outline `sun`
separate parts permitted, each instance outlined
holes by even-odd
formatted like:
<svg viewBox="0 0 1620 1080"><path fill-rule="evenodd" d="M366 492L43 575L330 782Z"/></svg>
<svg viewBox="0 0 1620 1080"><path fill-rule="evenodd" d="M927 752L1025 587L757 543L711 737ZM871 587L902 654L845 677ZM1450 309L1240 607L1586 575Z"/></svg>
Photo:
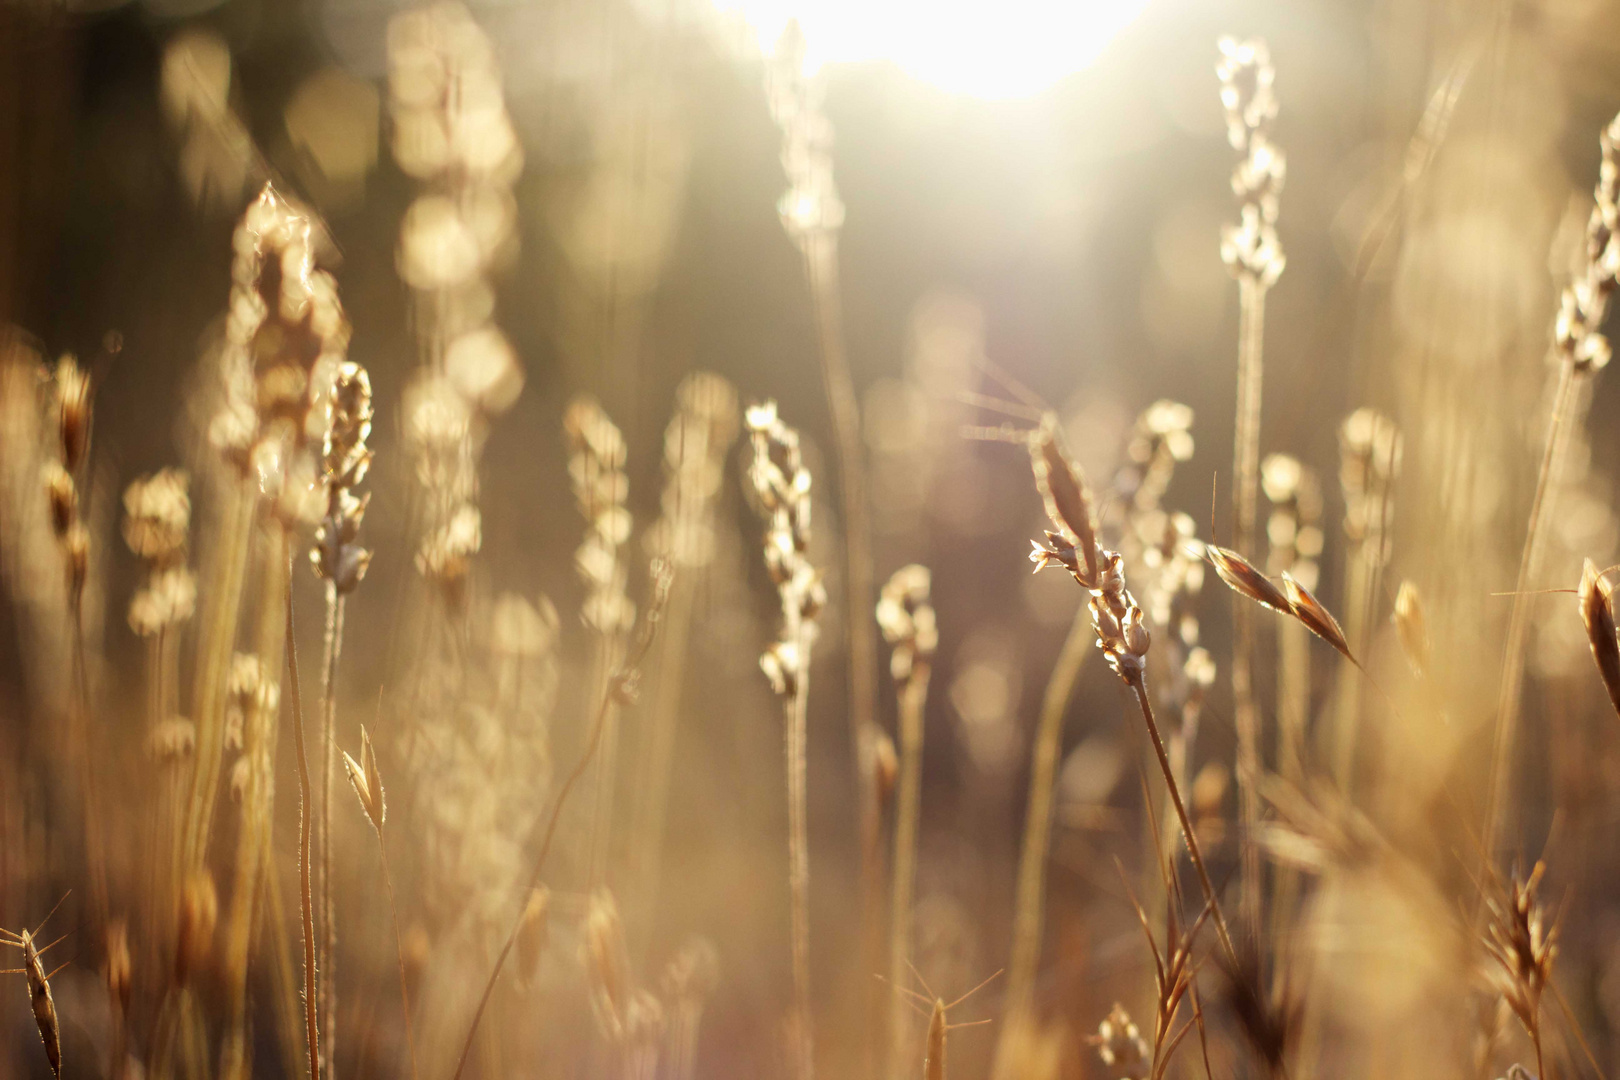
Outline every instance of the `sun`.
<svg viewBox="0 0 1620 1080"><path fill-rule="evenodd" d="M1149 0L713 0L722 12L738 15L752 27L767 53L791 18L800 21L808 47L807 64L813 67L832 62L887 59L914 77L951 93L989 99L1026 98L1092 63L1114 37L1139 15Z"/></svg>

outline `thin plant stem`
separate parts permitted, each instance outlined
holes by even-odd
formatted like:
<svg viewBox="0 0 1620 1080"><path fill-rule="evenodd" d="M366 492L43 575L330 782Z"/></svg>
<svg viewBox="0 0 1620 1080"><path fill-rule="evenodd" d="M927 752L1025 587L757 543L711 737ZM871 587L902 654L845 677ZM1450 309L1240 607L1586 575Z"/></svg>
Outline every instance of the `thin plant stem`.
<svg viewBox="0 0 1620 1080"><path fill-rule="evenodd" d="M311 874L311 855L313 810L310 771L303 723L294 632L292 589L289 584L286 594L286 647L300 793L300 821L299 854L304 963L304 998L310 1073L311 1080L320 1080L320 1046L317 1014L318 1002L318 979Z"/></svg>
<svg viewBox="0 0 1620 1080"><path fill-rule="evenodd" d="M791 944L795 1010L793 1037L797 1080L812 1080L814 1071L810 968L809 883L810 874L807 817L807 722L809 687L810 637L804 624L795 613L793 635L797 639L801 661L794 682L794 692L786 704L785 750L789 809L789 883Z"/></svg>
<svg viewBox="0 0 1620 1080"><path fill-rule="evenodd" d="M336 1001L335 971L336 925L331 878L332 856L331 830L332 796L337 760L335 731L336 709L336 682L342 647L345 607L345 599L332 581L326 581L325 661L323 668L323 700L321 725L322 771L318 834L318 866L317 875L321 929L320 960L322 998L320 1005L324 1024L329 1075L334 1073Z"/></svg>
<svg viewBox="0 0 1620 1080"><path fill-rule="evenodd" d="M899 769L893 869L889 979L892 986L905 986L911 958L912 910L915 887L916 851L920 805L924 714L928 682L925 666L902 684L899 694ZM890 1011L890 1054L888 1076L896 1080L906 1071L911 1003L896 993Z"/></svg>
<svg viewBox="0 0 1620 1080"><path fill-rule="evenodd" d="M377 831L382 873L389 901L390 913L396 941L396 955L405 1029L410 1060L412 1080L418 1080L418 1065L412 1011L408 990L402 937L394 887L382 832Z"/></svg>
<svg viewBox="0 0 1620 1080"><path fill-rule="evenodd" d="M1049 848L1055 783L1061 750L1064 717L1077 680L1091 651L1094 636L1088 606L1080 605L1045 689L1034 745L1027 811L1018 867L1006 1014L1015 1021L1022 1018L1032 1008L1043 928L1046 863ZM1015 1022L1005 1024L997 1057L1003 1059L1009 1050Z"/></svg>
<svg viewBox="0 0 1620 1080"><path fill-rule="evenodd" d="M1514 745L1520 706L1532 590L1541 568L1556 490L1562 473L1571 434L1579 381L1574 364L1566 360L1561 364L1551 418L1527 524L1505 646L1489 772L1489 783L1482 844L1486 859L1494 852L1502 819L1509 809L1511 775L1505 766Z"/></svg>
<svg viewBox="0 0 1620 1080"><path fill-rule="evenodd" d="M674 749L679 722L694 596L693 577L682 575L672 587L667 626L658 647L657 680L649 715L644 767L642 771L642 800L638 807L639 819L633 831L638 851L632 863L638 879L644 923L650 922L652 912L657 910L662 851ZM642 935L651 936L651 926L643 924Z"/></svg>
<svg viewBox="0 0 1620 1080"><path fill-rule="evenodd" d="M87 658L83 632L82 595L76 593L71 599L73 644L72 655L74 698L70 731L74 742L82 792L86 857L91 883L91 915L96 926L103 927L110 909L102 826L88 728L90 713Z"/></svg>
<svg viewBox="0 0 1620 1080"><path fill-rule="evenodd" d="M220 1074L228 1080L247 1074L247 1022L246 993L247 971L262 879L266 870L273 807L273 754L276 714L261 694L244 721L244 753L249 769L240 818L233 888L225 934L225 1009L227 1020L220 1056ZM290 585L290 539L286 525L272 517L264 523L265 555L254 645L267 679L281 667L276 649L281 645L281 600Z"/></svg>
<svg viewBox="0 0 1620 1080"><path fill-rule="evenodd" d="M275 1007L277 1032L286 1070L295 1070L300 1056L298 1044L299 1038L300 1003L299 978L295 971L291 948L286 931L285 908L281 878L272 864L264 874L263 891L264 900L260 920L260 934L268 938L272 952L273 964L271 970Z"/></svg>
<svg viewBox="0 0 1620 1080"><path fill-rule="evenodd" d="M1245 558L1254 559L1263 369L1263 347L1266 286L1251 274L1240 277L1240 313L1236 427L1234 439L1234 511L1236 548ZM1234 696L1234 724L1237 735L1237 782L1240 795L1241 908L1247 924L1257 931L1259 925L1261 868L1255 838L1260 812L1257 784L1260 774L1259 717L1253 691L1255 624L1252 604L1235 597L1232 681Z"/></svg>
<svg viewBox="0 0 1620 1080"><path fill-rule="evenodd" d="M860 428L860 411L844 344L836 232L818 230L806 237L801 245L818 334L822 377L833 430L841 492L845 554L845 607L848 631L851 746L857 773L857 804L861 865L864 962L869 971L881 963L881 837L877 802L874 711L877 682L877 640L871 618L874 582L868 490Z"/></svg>
<svg viewBox="0 0 1620 1080"><path fill-rule="evenodd" d="M651 644L668 598L670 576L667 570L659 568L654 571L654 598L645 616L641 637L627 658L608 682L590 726L586 744L558 790L547 818L539 850L530 874L520 894L526 898L538 886L559 825L562 811L570 795L589 768L599 747L610 710L622 699L633 692L639 666ZM497 956L474 1011L452 1078L460 1080L472 1051L483 1015L487 1009L500 973L517 940L524 909L520 903L512 926Z"/></svg>
<svg viewBox="0 0 1620 1080"><path fill-rule="evenodd" d="M1211 912L1211 918L1224 951L1236 971L1239 963L1236 951L1215 888L1206 868L1203 856L1172 769L1150 702L1146 685L1139 674L1126 679L1135 696L1147 729L1184 837L1188 852Z"/></svg>
<svg viewBox="0 0 1620 1080"><path fill-rule="evenodd" d="M198 592L210 598L206 621L199 644L198 670L192 705L196 727L196 754L184 828L179 844L175 880L183 880L184 873L202 867L218 792L223 752L227 682L249 553L250 532L258 498L250 480L240 478L231 483L223 515L223 533L211 567L209 587Z"/></svg>

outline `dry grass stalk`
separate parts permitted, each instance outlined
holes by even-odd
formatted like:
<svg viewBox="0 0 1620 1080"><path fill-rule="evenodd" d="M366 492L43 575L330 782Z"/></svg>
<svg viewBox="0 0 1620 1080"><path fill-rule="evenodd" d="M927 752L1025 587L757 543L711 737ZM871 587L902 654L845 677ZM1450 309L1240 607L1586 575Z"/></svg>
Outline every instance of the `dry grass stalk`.
<svg viewBox="0 0 1620 1080"><path fill-rule="evenodd" d="M1061 446L1054 420L1050 416L1029 437L1035 481L1058 532L1047 531L1047 545L1034 542L1031 558L1038 570L1052 565L1064 568L1091 594L1089 608L1098 645L1111 669L1130 687L1136 698L1182 830L1187 849L1211 909L1216 931L1228 956L1235 961L1236 953L1213 882L1209 875L1149 699L1145 679L1145 659L1151 641L1143 613L1126 586L1122 556L1100 547L1082 477ZM1083 543L1090 551L1076 550Z"/></svg>
<svg viewBox="0 0 1620 1080"><path fill-rule="evenodd" d="M702 370L685 376L677 388L675 411L665 432L663 461L665 482L660 498L661 512L647 540L654 556L666 558L680 571L673 586L665 633L661 638L640 771L640 798L635 808L633 865L638 876L637 899L648 911L656 906L675 738L681 711L687 648L697 590L716 550L716 509L725 481L727 455L738 434L740 417L737 391L725 378Z"/></svg>
<svg viewBox="0 0 1620 1080"><path fill-rule="evenodd" d="M318 1014L319 994L312 871L312 821L314 814L311 775L303 722L293 621L293 595L289 584L286 594L286 654L292 703L293 725L300 796L299 859L304 981L303 992L310 1080L321 1080L321 1049Z"/></svg>
<svg viewBox="0 0 1620 1080"><path fill-rule="evenodd" d="M66 729L81 788L86 857L91 884L92 917L98 921L107 917L109 899L97 784L91 752L89 675L85 648L84 593L89 564L90 533L84 522L79 487L87 469L92 421L91 378L72 355L63 355L52 372L49 433L51 440L43 475L53 532L61 553L67 584L68 619L72 636L67 684L73 689Z"/></svg>
<svg viewBox="0 0 1620 1080"><path fill-rule="evenodd" d="M1577 402L1585 400L1581 390L1609 360L1612 348L1601 330L1620 267L1620 118L1618 114L1600 134L1601 163L1586 233L1586 258L1582 273L1562 291L1554 329L1554 345L1559 364L1558 383L1526 529L1506 643L1492 749L1484 837L1487 853L1493 850L1502 818L1509 812L1511 774L1507 765L1516 740L1531 592L1536 588L1552 514L1552 505L1562 477L1572 430L1579 422Z"/></svg>
<svg viewBox="0 0 1620 1080"><path fill-rule="evenodd" d="M1486 896L1487 924L1484 944L1497 969L1490 982L1519 1020L1534 1046L1537 1077L1546 1077L1543 1061L1543 1031L1540 1012L1542 995L1551 985L1552 967L1558 951L1556 923L1549 925L1535 893L1546 866L1539 861L1526 878L1515 875L1504 890L1499 883Z"/></svg>
<svg viewBox="0 0 1620 1080"><path fill-rule="evenodd" d="M913 563L896 571L881 590L875 617L885 639L893 646L890 669L897 684L899 747L898 797L895 818L889 978L894 985L902 985L911 962L912 914L920 806L924 711L933 655L938 643L938 630L930 598L931 577L927 568ZM910 1034L905 1003L897 997L890 1014L888 1076L902 1077Z"/></svg>
<svg viewBox="0 0 1620 1080"><path fill-rule="evenodd" d="M405 1030L413 1080L418 1076L417 1054L412 1010L405 967L405 954L392 875L389 867L384 829L386 818L386 797L372 742L363 724L361 730L361 759L357 762L348 752L343 753L344 766L350 782L377 837L382 870L396 942L396 956Z"/></svg>
<svg viewBox="0 0 1620 1080"><path fill-rule="evenodd" d="M833 429L845 555L844 608L849 644L849 717L852 752L856 768L859 839L862 855L863 966L873 971L881 964L882 902L881 835L874 780L876 735L877 641L866 615L873 601L875 578L872 554L868 472L861 432L861 414L844 342L838 238L845 211L833 177L833 128L822 107L826 81L820 73L806 74L806 42L797 21L789 21L767 67L767 102L783 136L781 159L789 186L777 205L784 228L801 253L816 323L823 385ZM870 1046L875 1050L880 1029L873 1027Z"/></svg>
<svg viewBox="0 0 1620 1080"><path fill-rule="evenodd" d="M629 485L625 470L628 447L621 432L594 398L582 394L571 402L562 421L569 452L569 474L577 505L587 524L585 539L575 554L575 568L588 589L581 616L596 637L592 683L599 693L617 667L624 647L623 638L635 622L635 607L626 594L628 567L622 549L629 541L633 523L626 505ZM605 879L612 834L619 737L619 717L616 709L609 714L595 768L595 805L593 813L590 880L599 884Z"/></svg>
<svg viewBox="0 0 1620 1080"><path fill-rule="evenodd" d="M1155 1003L1154 1026L1150 1053L1142 1053L1146 1046L1123 1008L1117 1003L1093 1040L1105 1062L1124 1076L1138 1075L1142 1080L1161 1080L1166 1075L1175 1052L1194 1025L1195 1019L1176 1024L1181 1007L1191 991L1198 971L1193 955L1196 938L1211 910L1207 903L1192 924L1184 927L1178 911L1182 900L1170 864L1165 861L1156 828L1153 834L1155 861L1165 892L1165 943L1161 949L1146 912L1126 884L1126 892L1148 943L1154 966ZM1125 876L1120 866L1122 884Z"/></svg>
<svg viewBox="0 0 1620 1080"><path fill-rule="evenodd" d="M640 677L640 666L652 644L667 605L673 573L668 564L655 559L651 569L651 598L642 617L642 627L632 647L611 680L591 723L585 747L558 789L545 823L534 864L521 894L525 901L538 888L567 799L591 765L598 748L608 710L615 705L631 704L635 699ZM453 1080L459 1080L466 1066L481 1022L501 970L516 944L523 922L521 909L497 956L472 1017L453 1075Z"/></svg>
<svg viewBox="0 0 1620 1080"><path fill-rule="evenodd" d="M1233 495L1235 546L1243 556L1253 558L1258 488L1266 293L1282 274L1286 261L1275 229L1279 194L1286 175L1284 154L1270 141L1278 104L1273 89L1275 73L1264 40L1223 37L1219 42L1221 59L1217 67L1230 144L1241 156L1230 182L1239 206L1239 224L1222 228L1221 258L1241 286ZM1237 730L1243 846L1241 882L1244 914L1250 926L1258 926L1260 899L1260 869L1257 855L1248 839L1258 819L1259 803L1253 785L1260 768L1258 716L1253 696L1254 635L1252 613L1239 606L1234 613L1235 642L1232 675L1235 725Z"/></svg>
<svg viewBox="0 0 1620 1080"><path fill-rule="evenodd" d="M1365 652L1374 623L1373 609L1380 595L1380 576L1391 555L1394 486L1400 472L1403 449L1402 437L1394 421L1375 409L1366 406L1351 413L1340 426L1340 481L1345 503L1344 531L1350 545L1345 561L1344 607L1347 639L1355 653ZM1331 762L1336 783L1345 791L1354 791L1355 750L1361 715L1360 676L1348 666L1341 666L1334 710Z"/></svg>
<svg viewBox="0 0 1620 1080"><path fill-rule="evenodd" d="M1267 561L1268 574L1290 573L1301 584L1314 589L1319 578L1318 559L1323 549L1323 537L1319 522L1322 509L1321 492L1314 472L1290 455L1270 454L1261 462L1262 488L1272 508L1265 527L1270 549ZM1278 629L1277 746L1278 769L1292 780L1301 780L1305 733L1311 710L1311 675L1308 632L1302 625L1286 624Z"/></svg>
<svg viewBox="0 0 1620 1080"><path fill-rule="evenodd" d="M372 555L357 539L371 495L357 495L354 490L364 481L373 459L368 443L374 416L369 375L359 363L333 356L323 398L325 436L321 442L317 477L324 490L325 502L309 557L314 575L323 582L326 601L321 723L322 769L319 816L316 838L322 933L321 962L329 1044L333 1034L336 1005L335 957L337 924L331 883L332 854L331 823L333 787L337 770L336 685L343 642L346 599L364 578Z"/></svg>
<svg viewBox="0 0 1620 1080"><path fill-rule="evenodd" d="M953 1001L948 1002L933 992L916 968L908 965L909 971L926 992L925 996L901 984L891 984L896 993L927 1009L929 1018L924 1044L924 1080L946 1080L947 1033L958 1028L977 1026L990 1023L989 1019L964 1023L949 1023L948 1012L954 1009L1002 974L999 970Z"/></svg>
<svg viewBox="0 0 1620 1080"><path fill-rule="evenodd" d="M811 1080L815 1070L810 978L809 873L806 742L810 660L819 614L827 599L820 573L807 558L811 518L811 475L801 460L798 433L779 419L774 401L749 407L745 419L753 450L748 476L767 522L764 553L767 568L778 589L783 617L781 636L761 657L761 666L785 708L785 747L789 808L789 888L794 982L793 1063L797 1080Z"/></svg>
<svg viewBox="0 0 1620 1080"><path fill-rule="evenodd" d="M1600 573L1589 559L1584 562L1582 577L1578 591L1580 613L1594 659L1605 688L1616 711L1620 714L1620 641L1617 636L1611 575L1620 572L1620 568L1611 568Z"/></svg>
<svg viewBox="0 0 1620 1080"><path fill-rule="evenodd" d="M392 153L401 170L421 186L401 222L396 259L399 276L411 289L420 368L407 393L404 409L407 439L416 456L422 501L413 508L420 538L415 565L433 590L450 625L432 624L456 649L463 645L472 559L481 547L478 466L490 421L510 408L523 389L524 375L515 350L494 322L494 275L517 256L515 186L525 157L506 105L501 69L494 43L460 2L440 2L402 12L390 20L387 34L388 100Z"/></svg>
<svg viewBox="0 0 1620 1080"><path fill-rule="evenodd" d="M25 965L21 968L0 970L0 974L25 974L27 981L31 1007L52 1073L59 1080L62 1074L62 1063L60 1037L60 1025L49 981L56 973L45 971L40 957L62 938L41 947L36 944L38 935L55 911L55 907L34 931L24 930L14 932L0 929L0 942L21 949Z"/></svg>
<svg viewBox="0 0 1620 1080"><path fill-rule="evenodd" d="M1149 619L1186 652L1180 662L1185 684L1180 729L1172 735L1170 750L1173 769L1182 783L1188 747L1195 740L1203 693L1214 679L1208 653L1197 647L1198 625L1193 609L1202 581L1201 562L1186 555L1193 528L1185 515L1166 515L1160 505L1176 464L1192 458L1192 410L1178 403L1159 399L1140 413L1124 451L1129 463L1116 476L1113 493L1125 507L1124 542L1155 570L1147 594ZM1044 921L1044 896L1054 794L1065 712L1094 636L1088 607L1078 610L1045 689L1032 752L1031 777L1017 873L1006 1023L998 1041L995 1070L997 1077L1016 1074L1021 1056L1041 1057L1043 1041L1027 1014L1032 1006ZM1091 497L1070 486L1059 439L1037 441L1030 451L1035 474L1057 481L1049 501L1042 495L1049 516L1055 516L1060 498L1084 527L1092 524L1076 507ZM1029 445L1029 433L1008 433L1005 438ZM981 398L985 406L1006 409L1006 404Z"/></svg>
<svg viewBox="0 0 1620 1080"><path fill-rule="evenodd" d="M238 255L250 254L250 302L264 314L245 350L231 354L237 376L251 380L252 414L233 412L216 433L225 446L240 447L256 491L264 550L253 649L265 673L264 686L273 686L284 646L282 607L288 589L294 534L330 513L323 451L335 416L348 427L334 436L342 446L355 436L354 424L333 413L351 403L356 376L345 358L351 332L332 276L314 265L314 221L268 186L245 214L237 236ZM225 970L226 1025L220 1053L222 1075L231 1079L247 1072L246 985L248 962L271 845L279 695L267 693L255 696L244 711L242 773L244 781L234 880L226 929Z"/></svg>
<svg viewBox="0 0 1620 1080"><path fill-rule="evenodd" d="M702 938L688 941L680 948L666 969L663 980L664 995L669 1004L669 1048L668 1055L671 1080L694 1080L698 1030L703 1011L719 982L719 957L714 945Z"/></svg>

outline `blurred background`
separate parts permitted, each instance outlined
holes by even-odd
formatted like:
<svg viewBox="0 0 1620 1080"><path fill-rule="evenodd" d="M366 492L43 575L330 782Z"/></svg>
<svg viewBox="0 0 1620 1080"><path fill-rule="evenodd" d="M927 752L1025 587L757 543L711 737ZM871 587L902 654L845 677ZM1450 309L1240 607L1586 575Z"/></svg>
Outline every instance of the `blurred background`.
<svg viewBox="0 0 1620 1080"><path fill-rule="evenodd" d="M810 924L818 1065L827 1076L878 1076L890 993L863 938L862 772L851 762L852 616L879 677L869 707L895 731L889 648L851 612L847 504L828 396L813 261L785 202L784 126L767 90L779 34L796 17L842 219L817 227L835 239L840 334L858 409L874 587L908 563L931 569L938 644L926 704L912 958L949 1001L1008 964L1037 718L1084 592L1064 574L1030 575L1026 542L1047 526L1025 453L972 427L1062 417L1069 447L1104 506L1163 439L1190 424L1161 505L1208 542L1230 543L1239 290L1221 261L1221 232L1239 214L1216 64L1221 35L1264 37L1276 72L1273 140L1287 154L1277 227L1287 270L1267 294L1261 455L1292 455L1261 501L1258 564L1312 563L1322 601L1342 617L1363 595L1358 644L1379 689L1352 689L1338 656L1307 641L1305 660L1270 615L1259 617L1257 682L1268 761L1281 771L1274 717L1303 693L1300 724L1348 707L1362 717L1348 801L1386 848L1322 868L1287 897L1288 917L1268 926L1263 983L1276 1002L1303 999L1290 1075L1494 1075L1533 1059L1478 985L1482 961L1465 944L1480 892L1478 838L1506 632L1557 357L1550 350L1559 289L1580 269L1599 135L1620 104L1620 13L1596 0L923 4L909 1L469 0L465 8L412 8L391 0L137 0L0 4L0 332L17 367L4 420L8 619L0 625L0 924L32 927L66 889L73 963L53 980L65 1057L75 1076L153 1069L170 1009L174 1070L218 1076L228 1024L205 1008L227 974L222 940L192 984L199 1005L175 1004L173 882L150 867L159 778L174 766L152 748L169 709L151 705L151 640L131 630L130 601L151 570L121 539L128 484L168 466L188 468L199 618L176 633L174 715L200 725L190 694L228 513L208 437L241 221L267 181L313 223L314 262L333 278L351 330L346 355L369 373L376 417L362 542L374 553L345 604L335 739L357 757L364 722L391 798L386 831L422 1076L448 1076L510 922L520 910L542 819L650 600L649 553L669 553L679 401L716 405L696 553L686 553L638 703L619 711L616 832L600 840L601 774L590 776L564 814L546 875L550 940L532 972L506 970L484 1018L467 1076L782 1076L792 991L781 709L757 657L775 639L782 614L762 557L740 406L770 399L799 432L816 508L808 555L828 589L809 693ZM1620 1065L1619 759L1613 719L1570 597L1529 601L1523 720L1510 764L1516 790L1497 865L1526 867L1545 854L1543 894L1560 918L1560 1076ZM1063 716L1034 1025L1051 1048L1023 1076L1147 1075L1111 1070L1087 1041L1116 1000L1152 1026L1152 963L1121 880L1164 903L1146 826L1162 787L1132 704L1111 673L1089 661ZM296 991L298 791L285 689L264 786L232 794L231 749L209 854L228 921L240 808L265 798L269 876L280 882L247 966L246 1066L266 1077L306 1068ZM332 816L337 1039L331 1069L355 1077L404 1075L401 1001L375 839L338 771ZM72 352L93 385L94 436L79 505L92 539L80 616L85 641L89 726L69 729L74 707L59 558L31 483L33 374ZM1585 385L1536 588L1574 588L1583 559L1614 562L1620 527L1612 509L1619 462L1613 377ZM1186 777L1218 880L1237 875L1231 607L1219 581L1185 602L1216 671ZM452 517L435 518L423 428L448 370L462 409L456 499L476 504L476 554L462 582L434 576L423 539ZM623 924L625 984L645 988L662 1010L651 1060L624 1051L626 1017L603 1024L592 885L612 888ZM1342 421L1374 407L1401 437L1386 534L1364 543ZM103 987L110 932L96 923L78 791L97 787L113 914L129 921L134 997L123 1026ZM295 543L292 578L306 725L320 713L325 588ZM1214 1075L1265 1075L1212 954L1201 975ZM998 1020L950 1035L950 1071L989 1075L1009 990L1002 977L952 1018ZM0 984L0 1074L49 1076L17 974ZM464 64L482 126L443 145L427 130L435 78ZM1421 590L1433 660L1413 674L1390 621L1398 586ZM613 486L608 512L581 493L581 475L605 461ZM1203 1076L1198 1036L1189 1037L1171 1071ZM893 845L891 794L879 794L884 853ZM444 346L490 327L458 362ZM293 967L276 969L272 938L290 943ZM251 639L256 600L246 601L238 649ZM1191 409L1137 417L1161 398ZM250 556L246 596L268 571Z"/></svg>

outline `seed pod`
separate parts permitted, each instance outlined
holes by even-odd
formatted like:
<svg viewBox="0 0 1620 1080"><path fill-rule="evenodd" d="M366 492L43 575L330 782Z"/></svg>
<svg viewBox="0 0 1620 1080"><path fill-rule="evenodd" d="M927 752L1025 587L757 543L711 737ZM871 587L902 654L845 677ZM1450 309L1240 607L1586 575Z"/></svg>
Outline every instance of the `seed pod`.
<svg viewBox="0 0 1620 1080"><path fill-rule="evenodd" d="M1609 577L1610 571L1599 572L1589 558L1584 564L1582 578L1578 592L1581 617L1587 633L1589 644L1601 678L1615 708L1620 714L1620 642L1617 638L1612 595L1613 587Z"/></svg>
<svg viewBox="0 0 1620 1080"><path fill-rule="evenodd" d="M543 885L532 890L520 920L516 943L519 975L524 982L532 983L537 973L540 960L549 939L549 890Z"/></svg>
<svg viewBox="0 0 1620 1080"><path fill-rule="evenodd" d="M1395 600L1392 617L1402 649L1415 674L1421 677L1427 672L1430 656L1430 646L1425 615L1420 593L1411 581L1402 581Z"/></svg>
<svg viewBox="0 0 1620 1080"><path fill-rule="evenodd" d="M362 754L359 763L345 751L343 755L346 772L366 814L380 835L386 816L386 805L385 794L369 734L362 724Z"/></svg>
<svg viewBox="0 0 1620 1080"><path fill-rule="evenodd" d="M64 354L57 364L55 379L55 402L63 464L70 473L76 472L83 460L88 447L90 422L90 382L88 374L79 366L72 354Z"/></svg>
<svg viewBox="0 0 1620 1080"><path fill-rule="evenodd" d="M1271 581L1237 552L1214 545L1206 545L1205 550L1218 575L1230 588L1256 602L1284 614L1295 614L1287 596Z"/></svg>
<svg viewBox="0 0 1620 1080"><path fill-rule="evenodd" d="M57 461L49 461L43 467L43 481L47 494L53 531L57 537L65 537L71 527L78 519L78 500L76 486L71 475Z"/></svg>

